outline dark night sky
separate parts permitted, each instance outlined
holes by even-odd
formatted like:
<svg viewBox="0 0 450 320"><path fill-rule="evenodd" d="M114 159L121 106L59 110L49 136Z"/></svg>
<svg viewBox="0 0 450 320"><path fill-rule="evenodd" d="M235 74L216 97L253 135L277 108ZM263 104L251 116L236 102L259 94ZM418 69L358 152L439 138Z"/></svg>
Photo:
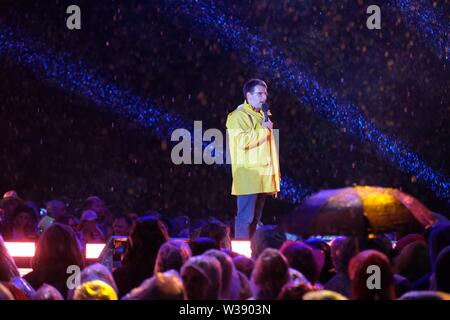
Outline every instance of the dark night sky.
<svg viewBox="0 0 450 320"><path fill-rule="evenodd" d="M399 187L419 198L432 209L448 215L449 203L435 196L431 189L377 154L372 146L334 126L279 86L274 75L266 74L240 57L239 53L225 48L214 37L191 25L163 1L44 1L2 1L0 5L0 26L20 30L32 39L60 52L67 53L75 60L80 59L101 77L141 96L149 97L163 109L182 116L189 121L202 120L204 128L224 128L226 114L242 102L242 84L248 78L257 76L267 80L276 125L280 128L282 172L314 190L342 187L353 183ZM54 197L65 198L75 212L81 200L93 193L105 198L112 211L156 209L167 215L214 216L230 219L236 202L230 194L231 177L228 171L206 166L174 166L170 160L170 142L155 135L150 130L95 103L88 97L62 90L5 54L0 54L0 108L1 156L0 190L16 189L20 195L42 202ZM217 1L219 6L279 46L288 57L303 62L319 81L329 87L343 101L352 101L377 128L401 141L434 169L449 177L449 72L444 59L438 56L416 28L406 24L403 15L389 4L382 5L383 28L379 31L368 31L365 26L365 5L363 1L320 1ZM82 11L82 31L70 31L65 28L65 9L70 4L79 4ZM439 1L438 6L449 7L448 1Z"/></svg>

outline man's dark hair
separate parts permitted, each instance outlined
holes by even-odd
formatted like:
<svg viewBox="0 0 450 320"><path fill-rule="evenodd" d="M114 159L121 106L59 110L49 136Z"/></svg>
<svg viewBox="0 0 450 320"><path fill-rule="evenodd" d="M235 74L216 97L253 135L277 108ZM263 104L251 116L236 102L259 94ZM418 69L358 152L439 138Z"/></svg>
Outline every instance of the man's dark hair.
<svg viewBox="0 0 450 320"><path fill-rule="evenodd" d="M202 227L200 233L200 237L205 237L213 239L217 243L217 247L221 248L220 247L221 243L226 239L227 235L227 226L223 223L217 220L210 220L206 225Z"/></svg>
<svg viewBox="0 0 450 320"><path fill-rule="evenodd" d="M15 220L18 216L20 213L25 212L34 220L34 223L37 223L39 219L37 216L36 212L30 207L26 205L20 205L16 207L13 214L13 220Z"/></svg>
<svg viewBox="0 0 450 320"><path fill-rule="evenodd" d="M258 79L250 79L244 84L243 89L244 98L246 98L246 94L249 92L252 93L255 87L259 85L259 86L263 86L267 88L267 84L262 80Z"/></svg>
<svg viewBox="0 0 450 320"><path fill-rule="evenodd" d="M192 256L198 256L211 249L215 249L220 250L220 248L218 244L214 239L207 237L198 237L196 238L191 240L189 244L190 247L192 252Z"/></svg>

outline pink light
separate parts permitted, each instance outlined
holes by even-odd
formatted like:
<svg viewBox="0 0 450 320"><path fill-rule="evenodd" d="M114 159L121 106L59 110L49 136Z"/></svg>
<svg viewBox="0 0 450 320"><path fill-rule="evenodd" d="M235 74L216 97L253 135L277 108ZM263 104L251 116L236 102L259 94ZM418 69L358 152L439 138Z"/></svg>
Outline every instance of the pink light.
<svg viewBox="0 0 450 320"><path fill-rule="evenodd" d="M19 273L22 278L24 276L34 270L31 268L18 268Z"/></svg>
<svg viewBox="0 0 450 320"><path fill-rule="evenodd" d="M92 243L88 243L87 245L86 243L86 259L96 259L99 257L105 246L105 244L104 243L96 244Z"/></svg>
<svg viewBox="0 0 450 320"><path fill-rule="evenodd" d="M12 257L34 257L35 253L35 243L33 242L4 242L5 246Z"/></svg>
<svg viewBox="0 0 450 320"><path fill-rule="evenodd" d="M244 240L232 240L231 243L232 251L245 256L249 258L251 258L251 250L250 241Z"/></svg>
<svg viewBox="0 0 450 320"><path fill-rule="evenodd" d="M35 251L35 242L5 242L5 246L12 257L34 257ZM251 258L251 252L250 241L240 240L232 240L232 251L236 252L247 257ZM96 244L92 243L88 243L86 246L86 259L97 259L105 247L105 243Z"/></svg>

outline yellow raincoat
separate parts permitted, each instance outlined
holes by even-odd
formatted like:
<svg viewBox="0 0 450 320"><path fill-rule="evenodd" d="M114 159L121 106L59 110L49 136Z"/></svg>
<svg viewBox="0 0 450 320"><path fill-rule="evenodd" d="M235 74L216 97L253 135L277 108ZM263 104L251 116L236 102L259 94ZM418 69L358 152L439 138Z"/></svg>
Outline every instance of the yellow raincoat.
<svg viewBox="0 0 450 320"><path fill-rule="evenodd" d="M264 115L262 111L256 112L246 101L228 115L226 125L228 138L229 154L232 166L232 174L233 178L231 195L239 195L263 193L275 194L280 191L280 172L277 147L275 138L278 130L271 131L261 125Z"/></svg>

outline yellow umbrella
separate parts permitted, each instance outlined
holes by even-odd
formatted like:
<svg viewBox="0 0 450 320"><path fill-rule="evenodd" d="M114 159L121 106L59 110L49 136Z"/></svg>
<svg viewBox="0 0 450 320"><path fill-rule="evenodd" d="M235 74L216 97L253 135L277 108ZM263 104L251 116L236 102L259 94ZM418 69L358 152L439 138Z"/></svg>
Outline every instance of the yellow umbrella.
<svg viewBox="0 0 450 320"><path fill-rule="evenodd" d="M397 189L367 186L355 186L339 189L323 190L305 199L300 205L290 216L290 232L300 234L305 237L312 235L343 235L366 236L372 233L380 233L395 232L402 234L419 231L432 225L437 221L431 212L419 201L413 197Z"/></svg>

